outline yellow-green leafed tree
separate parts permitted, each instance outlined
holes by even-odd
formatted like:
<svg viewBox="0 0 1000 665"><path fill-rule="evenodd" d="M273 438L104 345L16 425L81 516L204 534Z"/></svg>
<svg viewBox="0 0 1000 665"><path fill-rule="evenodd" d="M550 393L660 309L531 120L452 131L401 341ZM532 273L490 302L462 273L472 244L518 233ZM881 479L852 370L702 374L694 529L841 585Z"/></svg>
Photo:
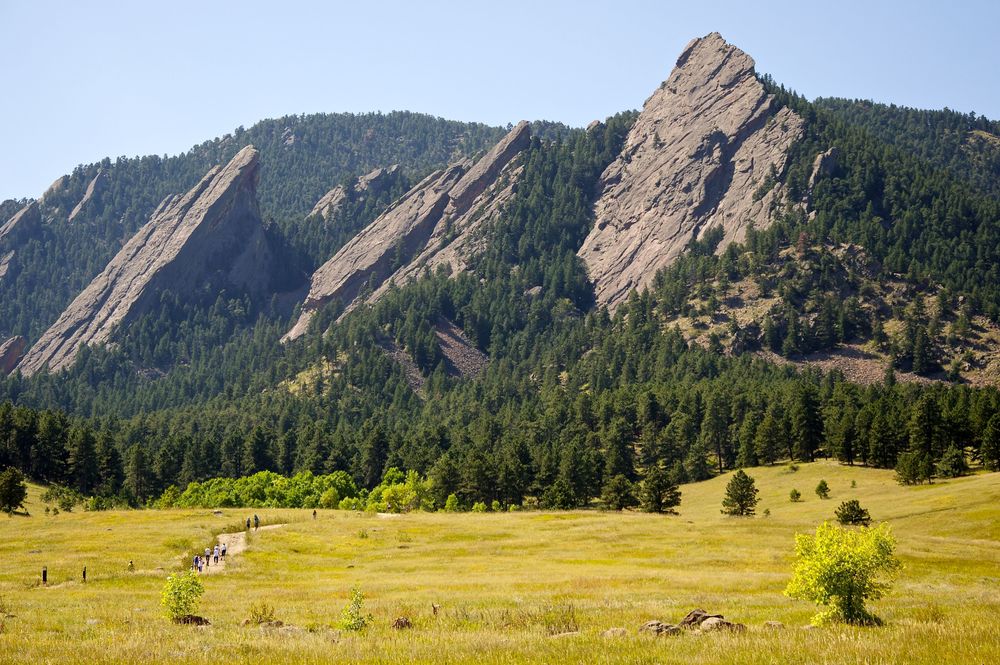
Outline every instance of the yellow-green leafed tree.
<svg viewBox="0 0 1000 665"><path fill-rule="evenodd" d="M784 592L788 597L811 601L828 609L812 617L814 626L833 621L864 625L877 625L881 621L864 607L866 601L881 598L889 589L901 565L895 555L895 540L888 525L883 523L877 527L856 529L844 528L825 522L817 528L815 536L804 534L796 535L796 559L793 576Z"/></svg>

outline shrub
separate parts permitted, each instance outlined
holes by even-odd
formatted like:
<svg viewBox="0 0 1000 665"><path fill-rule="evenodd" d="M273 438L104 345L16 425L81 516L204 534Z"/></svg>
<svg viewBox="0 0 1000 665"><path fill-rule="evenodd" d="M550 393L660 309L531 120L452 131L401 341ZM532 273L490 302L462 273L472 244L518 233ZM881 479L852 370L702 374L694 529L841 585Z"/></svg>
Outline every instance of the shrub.
<svg viewBox="0 0 1000 665"><path fill-rule="evenodd" d="M444 510L446 512L460 512L460 506L459 501L455 493L453 493L448 495L445 503Z"/></svg>
<svg viewBox="0 0 1000 665"><path fill-rule="evenodd" d="M829 487L825 480L822 478L815 489L816 494L822 499L828 499L830 492Z"/></svg>
<svg viewBox="0 0 1000 665"><path fill-rule="evenodd" d="M854 525L867 526L871 523L871 518L868 510L861 507L858 500L853 499L844 502L836 509L835 514L836 518L840 524L847 525Z"/></svg>
<svg viewBox="0 0 1000 665"><path fill-rule="evenodd" d="M473 504L472 509L472 513L487 513L487 507L484 502L477 502Z"/></svg>
<svg viewBox="0 0 1000 665"><path fill-rule="evenodd" d="M319 500L319 508L332 509L338 507L340 500L339 494L336 488L330 487L323 492Z"/></svg>
<svg viewBox="0 0 1000 665"><path fill-rule="evenodd" d="M161 603L168 617L177 622L184 617L194 613L204 589L201 579L193 571L189 570L179 574L168 576L161 594Z"/></svg>
<svg viewBox="0 0 1000 665"><path fill-rule="evenodd" d="M52 485L41 496L42 501L46 503L55 503L62 512L71 512L75 506L83 501L83 496L72 489L61 485Z"/></svg>
<svg viewBox="0 0 1000 665"><path fill-rule="evenodd" d="M757 496L758 492L753 479L740 469L733 476L727 484L722 513L734 516L754 516L755 508L759 500Z"/></svg>
<svg viewBox="0 0 1000 665"><path fill-rule="evenodd" d="M351 591L351 598L348 604L342 611L340 620L338 626L341 630L350 631L359 631L363 630L370 624L373 619L372 615L365 615L363 612L364 596L360 588L354 587Z"/></svg>
<svg viewBox="0 0 1000 665"><path fill-rule="evenodd" d="M249 609L247 622L251 624L261 624L275 621L275 615L274 608L265 602L261 602L252 604Z"/></svg>
<svg viewBox="0 0 1000 665"><path fill-rule="evenodd" d="M939 474L943 477L950 478L959 477L968 474L968 465L963 451L953 445L947 448L937 466Z"/></svg>
<svg viewBox="0 0 1000 665"><path fill-rule="evenodd" d="M826 523L817 528L815 536L800 533L796 537L796 559L792 578L784 592L788 597L811 601L829 609L814 616L811 623L818 625L832 621L866 625L877 624L881 622L865 608L865 601L881 598L891 587L892 580L901 566L894 554L895 541L887 524L872 529L850 530Z"/></svg>
<svg viewBox="0 0 1000 665"><path fill-rule="evenodd" d="M27 497L27 487L22 473L17 468L9 467L0 474L0 510L9 514L22 507L24 502Z"/></svg>
<svg viewBox="0 0 1000 665"><path fill-rule="evenodd" d="M797 502L801 501L801 494L798 490L793 488L789 493L789 497L791 502Z"/></svg>
<svg viewBox="0 0 1000 665"><path fill-rule="evenodd" d="M500 512L502 511L502 507L499 501L494 499L491 503L490 510L494 512Z"/></svg>

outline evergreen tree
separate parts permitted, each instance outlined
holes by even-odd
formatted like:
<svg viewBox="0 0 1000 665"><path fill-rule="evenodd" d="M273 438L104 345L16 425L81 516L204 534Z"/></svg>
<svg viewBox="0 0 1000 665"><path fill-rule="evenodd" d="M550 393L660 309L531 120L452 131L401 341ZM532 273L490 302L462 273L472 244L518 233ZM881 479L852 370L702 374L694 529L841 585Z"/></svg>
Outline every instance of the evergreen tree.
<svg viewBox="0 0 1000 665"><path fill-rule="evenodd" d="M640 505L645 512L668 513L675 514L681 499L681 492L675 483L671 481L670 475L657 464L648 469L640 487Z"/></svg>
<svg viewBox="0 0 1000 665"><path fill-rule="evenodd" d="M793 458L805 461L813 461L817 450L821 445L823 433L818 401L815 388L807 384L799 384L793 394L789 413L793 446Z"/></svg>
<svg viewBox="0 0 1000 665"><path fill-rule="evenodd" d="M768 409L763 420L755 433L754 444L759 463L768 465L772 464L779 458L780 452L785 445L785 433L780 414L780 409L776 404L772 404Z"/></svg>
<svg viewBox="0 0 1000 665"><path fill-rule="evenodd" d="M735 473L727 484L725 496L723 500L723 513L732 516L754 516L755 508L759 500L757 496L758 492L753 479L741 469Z"/></svg>
<svg viewBox="0 0 1000 665"><path fill-rule="evenodd" d="M77 425L70 429L67 442L68 456L69 477L74 488L84 495L90 495L95 491L100 479L100 467L97 452L95 436L87 426Z"/></svg>
<svg viewBox="0 0 1000 665"><path fill-rule="evenodd" d="M19 470L13 467L9 467L0 473L0 511L5 512L9 514L22 507L27 497L27 489L23 475Z"/></svg>

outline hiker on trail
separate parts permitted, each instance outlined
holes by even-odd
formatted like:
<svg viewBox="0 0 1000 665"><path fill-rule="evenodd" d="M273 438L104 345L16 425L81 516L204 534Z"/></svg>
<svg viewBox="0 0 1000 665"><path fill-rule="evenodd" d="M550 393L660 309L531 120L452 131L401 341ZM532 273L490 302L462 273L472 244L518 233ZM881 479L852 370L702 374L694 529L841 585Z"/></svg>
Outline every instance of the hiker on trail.
<svg viewBox="0 0 1000 665"><path fill-rule="evenodd" d="M259 517L255 514L253 518L254 522L254 528L255 532L259 527L259 523L260 523Z"/></svg>
<svg viewBox="0 0 1000 665"><path fill-rule="evenodd" d="M206 565L210 565L211 563L211 552L210 548L206 547L205 549L204 558Z"/></svg>
<svg viewBox="0 0 1000 665"><path fill-rule="evenodd" d="M315 508L312 512L312 516L314 520L317 518L317 512Z"/></svg>
<svg viewBox="0 0 1000 665"><path fill-rule="evenodd" d="M194 557L195 561L195 566L197 570L198 574L199 573L203 572L203 565L201 557L197 555Z"/></svg>
<svg viewBox="0 0 1000 665"><path fill-rule="evenodd" d="M135 572L135 567L133 561L134 560L129 560L127 568L128 572L133 573Z"/></svg>
<svg viewBox="0 0 1000 665"><path fill-rule="evenodd" d="M249 530L251 526L251 519L248 517L246 520L246 530L250 531Z"/></svg>
<svg viewBox="0 0 1000 665"><path fill-rule="evenodd" d="M199 571L199 558L197 554L193 558L193 562L192 569L198 571Z"/></svg>
<svg viewBox="0 0 1000 665"><path fill-rule="evenodd" d="M218 564L219 562L220 550L218 545L214 545L213 553L214 563Z"/></svg>
<svg viewBox="0 0 1000 665"><path fill-rule="evenodd" d="M221 556L224 560L225 559L227 551L227 544L223 542L221 549Z"/></svg>

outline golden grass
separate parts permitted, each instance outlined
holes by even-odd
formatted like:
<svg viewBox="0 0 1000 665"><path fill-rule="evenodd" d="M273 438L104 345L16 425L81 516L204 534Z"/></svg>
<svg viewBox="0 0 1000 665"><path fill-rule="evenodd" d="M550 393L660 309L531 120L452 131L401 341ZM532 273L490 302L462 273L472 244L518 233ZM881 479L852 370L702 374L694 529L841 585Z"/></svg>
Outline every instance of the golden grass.
<svg viewBox="0 0 1000 665"><path fill-rule="evenodd" d="M205 578L206 591L199 613L213 621L209 628L176 627L161 616L157 598L166 574L182 566L182 548L206 546L213 534L233 528L250 511L148 511L44 515L33 489L29 517L3 518L0 528L0 616L8 612L0 638L0 663L79 662L365 662L756 663L866 662L987 663L1000 654L1000 474L986 474L920 487L899 487L889 472L824 463L804 464L795 474L782 467L751 469L770 516L735 520L718 512L726 477L685 486L680 516L588 512L483 514L414 514L390 518L324 510L315 522L308 511L257 511L266 523L288 522L286 527L252 535L249 548L225 573ZM789 577L794 533L811 530L847 498L858 498L875 518L893 524L905 568L893 592L874 607L887 624L881 628L834 627L803 631L815 608L780 594ZM746 635L711 634L656 638L636 634L639 625L654 618L674 623L696 606L749 625ZM333 628L353 586L362 587L375 623L361 634L341 634ZM252 605L263 601L274 607L278 618L299 628L287 631L240 626ZM831 499L821 501L813 491L821 477L831 486ZM393 631L388 624L399 615L412 619L411 630ZM49 566L50 587L35 586L41 565ZM760 626L769 619L785 622L787 629L771 633ZM602 631L616 626L628 629L625 637L604 638ZM787 500L793 486L803 493L801 504ZM88 565L88 584L77 581L82 565ZM124 572L130 557L140 572Z"/></svg>

